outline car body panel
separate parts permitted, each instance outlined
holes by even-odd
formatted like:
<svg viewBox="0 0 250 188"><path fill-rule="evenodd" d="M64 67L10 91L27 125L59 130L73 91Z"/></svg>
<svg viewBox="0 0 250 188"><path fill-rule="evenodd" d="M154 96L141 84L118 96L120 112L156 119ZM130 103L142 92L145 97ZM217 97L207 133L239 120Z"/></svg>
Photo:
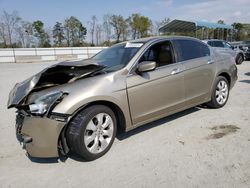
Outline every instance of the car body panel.
<svg viewBox="0 0 250 188"><path fill-rule="evenodd" d="M127 86L128 96L133 124L137 124L141 122L145 122L147 119L151 119L152 117L156 117L169 111L177 109L184 105L185 98L184 81L182 74L172 74L173 71L178 69L181 70L183 69L181 63L177 63L166 66L160 67L154 71L143 73L140 75L137 74L129 75L127 79Z"/></svg>
<svg viewBox="0 0 250 188"><path fill-rule="evenodd" d="M210 99L211 95L209 95L210 87L207 86L211 86L214 80L216 70L216 66L214 62L215 60L209 56L210 57L204 57L191 60L190 60L183 62L184 69L185 89L186 105L190 105L194 104L201 103Z"/></svg>
<svg viewBox="0 0 250 188"><path fill-rule="evenodd" d="M23 125L21 132L22 135L31 137L33 139L32 142L28 143L25 144L25 148L31 157L57 157L59 156L58 149L58 139L60 134L62 130L65 125L65 123L54 120L48 118L34 117L25 116L24 118Z"/></svg>

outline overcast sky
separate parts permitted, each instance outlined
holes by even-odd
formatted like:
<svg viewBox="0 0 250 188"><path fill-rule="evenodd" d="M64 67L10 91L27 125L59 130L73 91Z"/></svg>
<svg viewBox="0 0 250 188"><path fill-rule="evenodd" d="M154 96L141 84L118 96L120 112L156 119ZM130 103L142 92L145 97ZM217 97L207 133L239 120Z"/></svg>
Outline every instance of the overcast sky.
<svg viewBox="0 0 250 188"><path fill-rule="evenodd" d="M14 0L0 0L0 11L5 10L9 12L16 10L18 11L20 16L25 20L32 21L39 19L43 21L47 27L52 27L56 21L62 22L66 17L75 16L81 20L86 26L88 19L89 21L92 15L97 15L101 23L103 14L119 14L126 17L133 13L139 13L148 17L154 21L159 21L167 17L173 19L180 18L178 19L197 20L216 22L220 19L225 20L226 23L231 24L234 22L250 23L250 0L154 0L89 0Z"/></svg>

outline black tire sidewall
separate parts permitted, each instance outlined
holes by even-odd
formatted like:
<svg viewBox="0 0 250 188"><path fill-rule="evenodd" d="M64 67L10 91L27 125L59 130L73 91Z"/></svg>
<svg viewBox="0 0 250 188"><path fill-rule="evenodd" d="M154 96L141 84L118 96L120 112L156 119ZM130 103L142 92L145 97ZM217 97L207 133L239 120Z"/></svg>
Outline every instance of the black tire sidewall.
<svg viewBox="0 0 250 188"><path fill-rule="evenodd" d="M211 107L216 108L220 108L224 106L227 102L229 97L230 92L230 88L228 80L224 77L220 76L216 78L215 84L213 88L212 97L210 104ZM224 80L226 82L228 89L228 93L226 101L222 104L219 104L216 99L216 90L218 83L222 80Z"/></svg>
<svg viewBox="0 0 250 188"><path fill-rule="evenodd" d="M83 157L84 159L89 160L94 160L102 156L109 151L114 141L116 135L117 129L117 122L116 117L114 113L109 107L102 105L95 105L87 108L82 111L75 117L77 122L75 123L79 123L78 127L80 128L77 130L78 134L77 136L74 135L73 143L72 140L69 144L73 147L69 147L75 150L73 151ZM99 153L95 154L89 152L85 145L84 140L84 136L87 125L92 118L99 113L105 113L109 115L112 119L114 126L114 128L113 135L109 144L107 148L103 151ZM68 138L72 135L68 134ZM71 145L74 144L74 146Z"/></svg>
<svg viewBox="0 0 250 188"><path fill-rule="evenodd" d="M242 54L238 54L236 58L236 64L238 65L242 64L242 63L244 59L244 58ZM241 56L242 58L241 62L239 62L239 59Z"/></svg>

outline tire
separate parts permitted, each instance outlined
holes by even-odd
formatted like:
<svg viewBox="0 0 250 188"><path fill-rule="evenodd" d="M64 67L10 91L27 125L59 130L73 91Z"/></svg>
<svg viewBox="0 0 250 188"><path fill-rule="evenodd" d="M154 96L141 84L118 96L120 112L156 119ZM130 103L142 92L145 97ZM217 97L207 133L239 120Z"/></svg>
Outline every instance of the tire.
<svg viewBox="0 0 250 188"><path fill-rule="evenodd" d="M67 129L66 133L67 143L71 151L79 155L83 158L88 161L94 160L102 156L109 151L114 141L116 135L117 129L117 121L114 113L111 109L106 106L102 105L93 105L83 110L76 115L70 123Z"/></svg>
<svg viewBox="0 0 250 188"><path fill-rule="evenodd" d="M238 65L242 64L242 63L244 60L244 56L242 54L238 54L236 58L236 64Z"/></svg>
<svg viewBox="0 0 250 188"><path fill-rule="evenodd" d="M229 95L229 84L228 80L224 77L222 76L218 76L215 81L215 85L214 83L211 99L211 101L207 103L207 107L208 106L212 108L220 108L224 106L227 102Z"/></svg>

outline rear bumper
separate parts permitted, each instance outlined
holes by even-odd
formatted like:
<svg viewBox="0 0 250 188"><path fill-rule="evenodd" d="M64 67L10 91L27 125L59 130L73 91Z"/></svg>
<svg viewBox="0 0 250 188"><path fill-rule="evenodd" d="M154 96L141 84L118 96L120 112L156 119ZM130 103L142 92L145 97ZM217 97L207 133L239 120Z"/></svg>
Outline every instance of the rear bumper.
<svg viewBox="0 0 250 188"><path fill-rule="evenodd" d="M62 130L66 123L65 122L61 122L51 119L44 117L43 118L39 117L29 116L22 114L19 113L17 116L17 121L16 128L17 138L19 141L23 143L24 148L28 153L30 156L43 158L44 157L48 158L51 157L57 157L59 156L58 147L58 142L60 134Z"/></svg>

